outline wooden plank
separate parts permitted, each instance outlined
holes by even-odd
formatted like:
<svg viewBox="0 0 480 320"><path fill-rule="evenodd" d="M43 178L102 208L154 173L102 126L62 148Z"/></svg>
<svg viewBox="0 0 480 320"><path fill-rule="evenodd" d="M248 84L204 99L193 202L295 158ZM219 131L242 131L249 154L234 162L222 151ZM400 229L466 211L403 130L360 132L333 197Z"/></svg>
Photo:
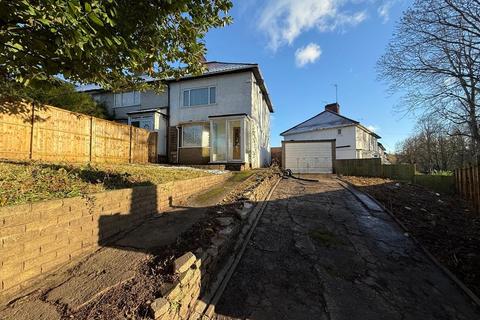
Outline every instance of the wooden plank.
<svg viewBox="0 0 480 320"><path fill-rule="evenodd" d="M30 157L31 133L32 119L32 105L25 103L4 103L0 108L0 158L15 160L28 160Z"/></svg>

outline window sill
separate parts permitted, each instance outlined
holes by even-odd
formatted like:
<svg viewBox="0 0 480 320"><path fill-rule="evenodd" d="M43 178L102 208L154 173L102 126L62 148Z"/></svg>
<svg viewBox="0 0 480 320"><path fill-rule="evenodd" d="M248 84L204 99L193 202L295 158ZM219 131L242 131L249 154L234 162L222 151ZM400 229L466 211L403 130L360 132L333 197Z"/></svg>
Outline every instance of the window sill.
<svg viewBox="0 0 480 320"><path fill-rule="evenodd" d="M136 107L140 107L142 105L140 104L134 104L136 105L121 106L114 106L113 109L122 108Z"/></svg>
<svg viewBox="0 0 480 320"><path fill-rule="evenodd" d="M179 147L179 149L184 149L199 148L211 148L208 146L181 146L183 147Z"/></svg>
<svg viewBox="0 0 480 320"><path fill-rule="evenodd" d="M200 108L216 106L218 105L218 103L215 103L211 104L198 105L190 106L181 106L180 109L185 109Z"/></svg>

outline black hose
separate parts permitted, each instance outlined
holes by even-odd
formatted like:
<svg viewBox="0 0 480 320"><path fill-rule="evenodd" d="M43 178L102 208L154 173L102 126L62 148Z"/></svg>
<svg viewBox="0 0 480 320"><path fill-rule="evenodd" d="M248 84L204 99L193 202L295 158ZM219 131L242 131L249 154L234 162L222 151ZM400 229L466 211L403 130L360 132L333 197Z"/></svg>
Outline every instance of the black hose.
<svg viewBox="0 0 480 320"><path fill-rule="evenodd" d="M311 179L302 178L294 176L291 170L289 169L285 169L287 170L283 170L283 176L289 178L291 178L304 181L313 182L319 182L319 180Z"/></svg>

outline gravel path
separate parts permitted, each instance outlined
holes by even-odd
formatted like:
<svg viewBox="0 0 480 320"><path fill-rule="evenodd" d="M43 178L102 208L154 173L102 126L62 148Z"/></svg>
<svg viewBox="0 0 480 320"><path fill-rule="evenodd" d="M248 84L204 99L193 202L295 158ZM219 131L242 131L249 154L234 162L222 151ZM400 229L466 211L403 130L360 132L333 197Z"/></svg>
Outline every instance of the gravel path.
<svg viewBox="0 0 480 320"><path fill-rule="evenodd" d="M281 181L271 199L240 263L216 308L215 319L290 319L350 319L384 319L389 320L432 319L480 319L480 313L463 293L435 266L427 258L401 230L385 212L368 209L334 179L324 177L317 183L290 179Z"/></svg>

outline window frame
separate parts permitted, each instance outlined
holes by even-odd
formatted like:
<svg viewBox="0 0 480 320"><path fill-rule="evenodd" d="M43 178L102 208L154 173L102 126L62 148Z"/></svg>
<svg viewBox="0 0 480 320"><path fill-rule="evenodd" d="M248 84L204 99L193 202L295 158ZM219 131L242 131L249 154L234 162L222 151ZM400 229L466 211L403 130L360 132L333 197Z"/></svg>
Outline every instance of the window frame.
<svg viewBox="0 0 480 320"><path fill-rule="evenodd" d="M141 91L137 91L132 91L123 92L115 93L114 96L114 108L130 107L135 106L140 106L141 104ZM123 95L125 95L126 94L133 94L133 104L124 104L124 99ZM119 104L117 100L121 100ZM136 98L136 97L138 97L138 102Z"/></svg>
<svg viewBox="0 0 480 320"><path fill-rule="evenodd" d="M184 89L182 91L182 102L181 104L183 108L188 108L197 107L208 106L217 104L217 98L218 94L216 85L212 85L212 86L199 87ZM191 91L194 90L201 90L203 89L207 90L207 97L208 103L206 104L198 104L192 105L191 95ZM186 105L185 101L186 95L185 95L188 91L188 105ZM212 103L212 87L215 91L214 98Z"/></svg>
<svg viewBox="0 0 480 320"><path fill-rule="evenodd" d="M209 142L210 136L209 127L202 123L193 123L191 124L187 124L181 125L181 144L180 148L205 148L209 147ZM199 137L200 137L200 140L198 144L191 144L185 145L185 140L184 142L185 136L185 128L187 128L188 127L199 127L201 130ZM209 137L204 138L205 132L207 132L208 136Z"/></svg>

